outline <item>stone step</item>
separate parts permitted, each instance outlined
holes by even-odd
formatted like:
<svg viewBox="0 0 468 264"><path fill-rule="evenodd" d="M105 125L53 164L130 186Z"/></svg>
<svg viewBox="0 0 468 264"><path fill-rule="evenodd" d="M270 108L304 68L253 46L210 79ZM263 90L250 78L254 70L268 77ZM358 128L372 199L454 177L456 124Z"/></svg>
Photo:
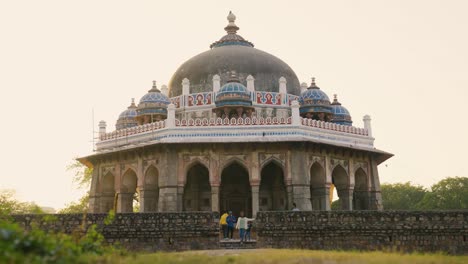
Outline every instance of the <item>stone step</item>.
<svg viewBox="0 0 468 264"><path fill-rule="evenodd" d="M220 249L252 249L256 248L256 240L245 241L241 243L240 240L221 240L219 243L219 244Z"/></svg>

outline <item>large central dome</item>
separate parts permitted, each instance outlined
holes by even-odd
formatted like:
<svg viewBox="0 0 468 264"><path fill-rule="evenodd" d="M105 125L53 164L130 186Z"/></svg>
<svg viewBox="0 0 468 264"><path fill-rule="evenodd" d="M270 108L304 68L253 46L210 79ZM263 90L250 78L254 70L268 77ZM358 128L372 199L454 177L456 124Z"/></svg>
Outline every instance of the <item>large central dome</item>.
<svg viewBox="0 0 468 264"><path fill-rule="evenodd" d="M182 79L187 78L190 82L190 93L203 92L208 92L213 90L213 76L217 74L221 77L221 84L227 83L231 75L231 71L235 71L241 83L246 84L246 79L248 75L252 75L255 79L255 90L260 91L264 91L279 92L279 78L284 77L287 81L287 92L296 95L300 95L300 86L298 78L292 69L284 62L280 59L268 53L254 48L252 43L245 40L236 33L239 28L234 24L235 17L231 12L228 16L229 25L225 28L228 34L224 36L218 41L210 45L211 49L196 56L183 63L177 70L172 77L169 83L169 96L174 97L182 94Z"/></svg>

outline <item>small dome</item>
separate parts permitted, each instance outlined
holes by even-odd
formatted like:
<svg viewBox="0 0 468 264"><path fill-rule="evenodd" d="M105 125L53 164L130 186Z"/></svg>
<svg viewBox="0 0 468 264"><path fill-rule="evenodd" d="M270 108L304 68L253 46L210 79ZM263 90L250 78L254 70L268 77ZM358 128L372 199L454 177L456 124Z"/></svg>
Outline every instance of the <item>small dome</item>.
<svg viewBox="0 0 468 264"><path fill-rule="evenodd" d="M124 111L120 114L116 124L116 128L117 130L135 126L138 125L137 120L136 122L137 110L137 106L135 105L134 98L132 98L132 101L130 106Z"/></svg>
<svg viewBox="0 0 468 264"><path fill-rule="evenodd" d="M217 107L222 106L251 106L252 104L251 97L250 93L244 85L240 83L235 74L233 73L230 80L226 84L221 87L220 91L216 94L215 103Z"/></svg>
<svg viewBox="0 0 468 264"><path fill-rule="evenodd" d="M299 98L299 102L301 106L300 111L301 115L309 113L312 114L317 114L321 113L328 114L332 114L332 110L329 98L315 83L315 77L312 80L311 86L307 88L307 90L303 92Z"/></svg>
<svg viewBox="0 0 468 264"><path fill-rule="evenodd" d="M333 116L331 122L338 124L351 126L352 125L352 121L351 116L348 110L338 102L337 96L335 93L333 103L330 105L332 106Z"/></svg>
<svg viewBox="0 0 468 264"><path fill-rule="evenodd" d="M156 83L157 82L153 81L153 87L140 99L137 110L137 115L148 114L167 114L167 106L170 102L169 98L165 95L161 93L161 91L156 87Z"/></svg>

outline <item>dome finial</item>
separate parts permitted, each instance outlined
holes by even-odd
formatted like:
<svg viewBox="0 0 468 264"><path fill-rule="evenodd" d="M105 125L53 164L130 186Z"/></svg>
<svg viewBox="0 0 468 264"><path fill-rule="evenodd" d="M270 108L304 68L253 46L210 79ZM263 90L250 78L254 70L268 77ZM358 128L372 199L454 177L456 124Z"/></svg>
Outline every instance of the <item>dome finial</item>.
<svg viewBox="0 0 468 264"><path fill-rule="evenodd" d="M319 89L319 87L317 87L315 81L315 77L312 77L311 79L311 83L310 87L307 88L309 89Z"/></svg>
<svg viewBox="0 0 468 264"><path fill-rule="evenodd" d="M332 103L332 105L342 105L338 102L337 95L338 94L334 94L334 99Z"/></svg>
<svg viewBox="0 0 468 264"><path fill-rule="evenodd" d="M238 76L237 77L236 71L233 70L227 73L230 74L229 78L227 82L229 83L230 82L240 82Z"/></svg>
<svg viewBox="0 0 468 264"><path fill-rule="evenodd" d="M161 91L158 89L156 84L156 80L153 80L153 84L151 90L150 88L149 92L159 92Z"/></svg>
<svg viewBox="0 0 468 264"><path fill-rule="evenodd" d="M236 34L237 30L239 30L239 27L235 24L236 16L230 11L227 17L229 24L224 28L228 34Z"/></svg>
<svg viewBox="0 0 468 264"><path fill-rule="evenodd" d="M128 107L129 109L134 108L136 107L135 102L135 98L131 98L131 105Z"/></svg>

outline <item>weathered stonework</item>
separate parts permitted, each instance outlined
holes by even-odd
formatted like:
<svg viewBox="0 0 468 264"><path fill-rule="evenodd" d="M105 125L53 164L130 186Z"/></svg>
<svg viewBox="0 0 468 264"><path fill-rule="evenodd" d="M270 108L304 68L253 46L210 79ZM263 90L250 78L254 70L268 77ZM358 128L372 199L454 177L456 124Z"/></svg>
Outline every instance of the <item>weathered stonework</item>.
<svg viewBox="0 0 468 264"><path fill-rule="evenodd" d="M268 248L298 248L323 250L387 250L409 252L413 251L430 252L446 252L452 254L468 254L468 211L428 211L424 212L418 211L352 211L302 212L259 212L256 219L257 247Z"/></svg>
<svg viewBox="0 0 468 264"><path fill-rule="evenodd" d="M185 213L158 213L116 214L114 220L108 225L104 224L107 214L67 214L49 215L45 219L43 215L15 215L14 220L27 229L32 223L36 223L41 228L48 231L58 231L70 234L76 232L84 232L93 224L97 225L97 230L105 237L105 241L110 244L118 243L127 249L135 251L174 251L187 250L214 249L219 248L219 223L218 225L219 214L207 212L189 212Z"/></svg>
<svg viewBox="0 0 468 264"><path fill-rule="evenodd" d="M294 202L302 210L330 210L330 187L334 185L342 202L343 210L382 210L376 160L380 154L308 142L296 142L240 143L173 144L158 144L113 152L96 154L87 158L87 162L92 164L95 169L91 188L90 213L104 213L115 207L118 213L132 213L132 203L134 195L139 195L141 205L140 212L214 211L231 210L237 214L244 210L248 216L253 216L259 211L289 210Z"/></svg>

